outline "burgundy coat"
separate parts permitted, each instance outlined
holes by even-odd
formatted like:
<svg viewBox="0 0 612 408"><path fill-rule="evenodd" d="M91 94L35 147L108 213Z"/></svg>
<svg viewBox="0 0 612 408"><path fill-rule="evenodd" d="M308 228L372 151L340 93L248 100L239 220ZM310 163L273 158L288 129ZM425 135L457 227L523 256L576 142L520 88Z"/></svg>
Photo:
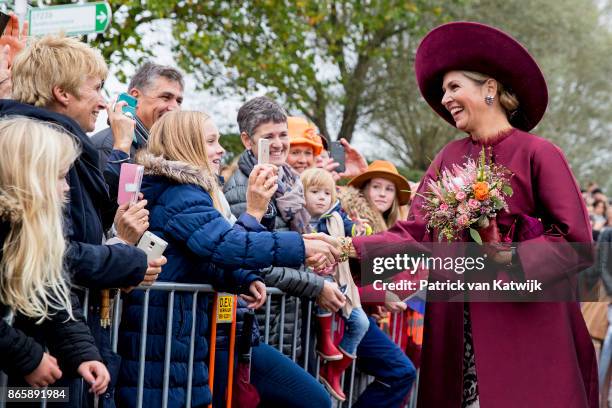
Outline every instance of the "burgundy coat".
<svg viewBox="0 0 612 408"><path fill-rule="evenodd" d="M480 403L483 408L598 407L597 366L595 352L577 302L538 303L470 303L470 308ZM545 282L556 279L551 270L563 274L563 269L542 268L543 263L553 260L561 267L576 262L576 254L549 246L544 252L541 245L529 245L533 242L591 242L590 225L580 191L561 150L547 140L519 130L514 130L489 143L494 161L507 167L515 174L511 180L514 195L508 200L510 212L498 216L499 229L508 228L517 213L541 218L545 226L556 225L561 234L547 234L518 245L518 254L526 279L535 278ZM460 408L462 397L463 303L430 302L426 308L421 371L417 406L424 408ZM433 235L426 231L422 207L423 197L417 194L407 221L399 222L388 231L368 237L359 237L352 239L357 252L361 256L368 244L412 241L433 242ZM463 164L467 157L477 158L483 146L468 137L450 143L436 156L419 187L419 194L424 192L426 182L454 163ZM583 260L587 266L590 260L586 255Z"/></svg>

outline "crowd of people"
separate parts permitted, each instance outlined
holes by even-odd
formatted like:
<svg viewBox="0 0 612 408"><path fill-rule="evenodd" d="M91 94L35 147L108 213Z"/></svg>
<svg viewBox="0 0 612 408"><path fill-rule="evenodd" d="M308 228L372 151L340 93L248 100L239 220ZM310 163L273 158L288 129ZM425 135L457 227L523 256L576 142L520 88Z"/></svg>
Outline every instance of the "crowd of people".
<svg viewBox="0 0 612 408"><path fill-rule="evenodd" d="M81 377L91 393L72 399L67 406L93 406L94 393L99 407L133 407L141 396L144 406L159 407L164 396L164 375L169 376L167 395L168 407L199 406L225 406L228 336L218 336L214 388L209 389L208 356L211 313L210 297L177 292L173 298L169 373L164 373L169 294L153 290L148 295L148 309L143 309L144 293L133 288L155 282L206 283L221 291L239 294L237 336L251 340L251 383L257 392L251 406L331 407L333 401L347 400L341 377L354 361L358 370L374 378L352 406L361 407L398 407L405 403L416 377L415 365L379 326L387 313L413 313L401 293L389 291L366 297L373 287L361 283L360 263L370 245L434 241L433 232L426 228L423 202L428 180L435 180L440 169L479 155L483 145L516 175L510 210L497 218L504 233L520 213L560 226L567 242L590 242L590 232L576 182L562 154L552 143L528 133L540 120L546 107L546 83L536 63L513 38L491 27L470 23L450 23L430 32L418 49L415 68L421 92L435 111L469 137L451 142L438 154L418 186L402 176L392 162L378 160L370 163L343 138L344 168L329 155L330 144L305 117L290 116L279 103L266 97L256 97L241 105L236 118L244 150L232 164L223 167L224 147L214 118L205 113L181 110L185 83L177 69L148 62L139 68L126 89L138 102L134 117L122 114L126 102L107 103L101 92L109 70L99 51L73 38L49 35L25 43L18 37L3 49L0 112L0 302L15 315L13 325L0 320L0 369L9 374L9 386L65 386L77 396ZM426 311L419 400L420 407L551 406L593 407L594 355L578 306L573 303L527 303L429 302ZM551 246L548 254L526 245L499 249L493 260L499 269L521 266L527 279L540 273L542 256L557 257L561 266L574 260ZM135 204L116 204L122 163L137 163L145 168L139 198ZM112 352L104 292L115 287L124 290L117 353ZM163 257L151 261L137 245L146 230L169 243ZM306 309L297 307L298 299L315 301L316 347L306 347ZM287 303L271 299L268 344L262 342L259 327L265 324L266 287L278 288L287 295ZM610 224L605 202L593 190L592 228ZM142 318L147 313L144 389L138 389ZM313 363L307 372L289 357L294 352L299 359L322 359L318 374ZM340 341L332 341L332 313L337 313L344 328ZM100 111L107 111L109 128L90 136ZM86 319L81 312L83 301L71 285L90 289ZM269 144L269 161L258 163L262 139ZM529 237L540 243L559 242L558 234ZM258 323L247 333L241 323L253 312ZM190 333L196 332L190 372ZM520 74L507 73L508 66L521 66ZM556 206L566 194L566 206Z"/></svg>
<svg viewBox="0 0 612 408"><path fill-rule="evenodd" d="M390 163L392 171L387 177L369 169L363 157L345 141L346 171L339 174L333 170L338 164L324 155L323 139L306 119L288 116L283 106L262 96L244 103L237 116L245 151L226 181L221 175L223 144L213 118L202 112L181 111L184 88L183 74L173 68L148 62L138 69L128 85L128 93L138 100L135 118L122 114L123 102L108 104L101 91L109 69L98 51L75 39L50 35L24 43L13 57L4 56L10 85L1 104L3 160L0 193L3 238L2 267L2 305L15 314L12 326L1 322L2 370L9 374L9 385L68 386L75 397L82 377L103 406L136 406L144 292L131 289L158 281L212 284L217 290L240 294L238 318L254 309L262 326L267 286L282 289L293 303L298 298L315 300L320 317L317 324L322 384L278 350L280 333L291 346L294 325L298 327L298 357L302 357L304 313L288 312L283 322L278 320L279 303L273 301L270 344L261 343L259 329L237 335L252 337L251 381L259 394L260 406L330 406L333 399L346 400L340 379L346 367L356 359L360 370L376 378L357 401L357 406L398 406L406 399L415 377L415 368L405 354L362 309L346 256L326 234L356 235L387 227L385 216L397 221L400 205L405 206L408 183ZM175 296L171 351L169 406L183 407L186 400L191 322L196 322L191 406L205 406L213 401L208 384L207 356L210 313L207 297L199 296L192 321L193 294L180 293ZM162 399L167 293L152 291L149 300L146 362L143 401L148 406L157 406ZM116 205L121 163L138 163L145 167L138 203ZM124 288L117 354L110 347L110 331L103 315L103 291L112 288ZM362 201L365 213L350 219L336 198L336 181L360 175L353 199ZM146 230L170 243L163 257L150 262L136 245ZM316 165L327 183L325 193L317 193L318 181L305 188L298 174ZM332 311L346 316L343 342L336 347L330 338ZM216 374L214 406L224 406L226 377ZM257 163L258 140L263 138L270 140L270 163ZM90 289L87 319L82 315L82 303L71 284ZM100 111L107 110L109 128L90 136ZM394 311L407 309L405 304L393 297L380 305ZM69 405L92 404L92 398L73 398ZM218 353L218 372L223 372L223 351Z"/></svg>
<svg viewBox="0 0 612 408"><path fill-rule="evenodd" d="M588 295L587 302L582 302L582 311L596 350L598 354L598 365L600 396L600 407L606 407L612 405L612 365L612 305L609 300L612 295L612 202L595 182L591 182L581 191L586 206L593 234L593 239L597 244L595 264L584 273L585 285L588 290L594 290Z"/></svg>

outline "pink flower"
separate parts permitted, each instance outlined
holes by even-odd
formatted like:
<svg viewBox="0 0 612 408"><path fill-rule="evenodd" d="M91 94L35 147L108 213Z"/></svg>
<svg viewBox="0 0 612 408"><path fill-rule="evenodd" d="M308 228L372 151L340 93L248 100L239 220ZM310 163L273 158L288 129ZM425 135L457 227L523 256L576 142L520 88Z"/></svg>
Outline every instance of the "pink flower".
<svg viewBox="0 0 612 408"><path fill-rule="evenodd" d="M458 213L463 214L467 214L471 211L465 203L460 203L458 207L457 208Z"/></svg>
<svg viewBox="0 0 612 408"><path fill-rule="evenodd" d="M478 200L474 199L469 199L468 204L469 208L474 209L478 209L480 206L480 204Z"/></svg>
<svg viewBox="0 0 612 408"><path fill-rule="evenodd" d="M448 210L449 208L448 204L444 203L440 205L440 210L444 212Z"/></svg>
<svg viewBox="0 0 612 408"><path fill-rule="evenodd" d="M467 215L463 214L457 218L457 224L460 226L464 227L468 225L469 223L469 218Z"/></svg>
<svg viewBox="0 0 612 408"><path fill-rule="evenodd" d="M458 201L462 201L465 200L466 196L465 192L461 191L460 191L456 193L455 197Z"/></svg>

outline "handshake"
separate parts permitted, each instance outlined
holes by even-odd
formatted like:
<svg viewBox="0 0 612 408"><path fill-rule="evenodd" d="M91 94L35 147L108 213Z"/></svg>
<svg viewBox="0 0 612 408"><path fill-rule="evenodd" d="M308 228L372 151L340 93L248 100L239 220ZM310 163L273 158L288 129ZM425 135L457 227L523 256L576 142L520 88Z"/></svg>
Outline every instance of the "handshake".
<svg viewBox="0 0 612 408"><path fill-rule="evenodd" d="M315 233L311 234L303 234L305 250L306 265L318 271L328 268L344 260L348 254L348 249L343 247L342 242L338 239L328 235L320 233Z"/></svg>

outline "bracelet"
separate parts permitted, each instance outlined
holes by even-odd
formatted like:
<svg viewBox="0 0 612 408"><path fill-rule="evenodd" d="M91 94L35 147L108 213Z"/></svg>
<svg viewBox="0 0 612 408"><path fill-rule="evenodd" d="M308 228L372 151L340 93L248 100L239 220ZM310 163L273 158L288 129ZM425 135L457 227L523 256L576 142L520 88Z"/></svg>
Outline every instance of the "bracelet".
<svg viewBox="0 0 612 408"><path fill-rule="evenodd" d="M348 237L341 237L339 238L340 246L340 253L339 262L343 262L347 261L351 252L352 244L352 239Z"/></svg>

